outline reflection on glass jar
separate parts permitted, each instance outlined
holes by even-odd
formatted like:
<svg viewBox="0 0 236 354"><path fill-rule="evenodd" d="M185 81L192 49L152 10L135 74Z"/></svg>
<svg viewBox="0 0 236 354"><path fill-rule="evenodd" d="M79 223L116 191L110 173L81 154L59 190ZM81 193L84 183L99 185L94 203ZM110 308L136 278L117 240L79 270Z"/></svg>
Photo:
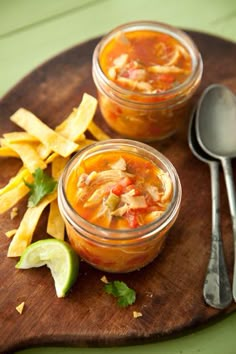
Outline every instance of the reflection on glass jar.
<svg viewBox="0 0 236 354"><path fill-rule="evenodd" d="M124 137L140 140L149 141L163 139L173 134L179 124L189 112L190 100L199 85L202 74L202 62L200 54L194 43L187 34L171 26L154 22L136 22L123 25L113 30L100 41L95 49L93 57L93 76L98 92L99 105L103 116L110 127Z"/></svg>
<svg viewBox="0 0 236 354"><path fill-rule="evenodd" d="M68 163L59 183L58 201L61 213L65 221L68 237L72 246L83 259L96 268L109 272L130 272L141 268L150 263L160 252L166 239L168 230L172 227L178 215L181 199L181 187L178 175L170 161L157 151L145 144L130 140L122 139L115 139L97 143L82 150Z"/></svg>

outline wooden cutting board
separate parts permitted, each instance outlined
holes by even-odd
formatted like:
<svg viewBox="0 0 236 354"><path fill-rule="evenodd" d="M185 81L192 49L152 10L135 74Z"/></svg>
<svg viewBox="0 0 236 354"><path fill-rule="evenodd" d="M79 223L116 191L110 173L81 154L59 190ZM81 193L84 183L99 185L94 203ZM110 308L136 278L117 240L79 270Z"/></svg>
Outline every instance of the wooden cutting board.
<svg viewBox="0 0 236 354"><path fill-rule="evenodd" d="M183 198L181 211L178 220L172 229L162 254L151 264L142 270L127 274L107 275L108 280L122 280L137 291L137 301L133 306L123 309L118 308L114 299L103 291L103 284L100 279L104 274L81 261L79 280L65 299L58 299L55 294L53 281L48 269L44 268L24 271L14 269L17 259L8 259L6 255L10 240L4 235L7 230L17 227L25 210L26 199L19 204L19 215L11 221L9 211L0 217L0 326L1 330L0 343L0 352L8 352L21 348L39 345L93 346L122 345L155 340L173 335L178 335L235 310L235 303L222 312L205 305L202 295L203 282L209 257L211 236L211 214L210 181L208 166L197 160L190 152L187 141L187 120L175 136L161 143L152 144L172 161L179 173L183 189ZM49 125L53 127L66 117L74 107L78 105L84 92L97 95L91 76L91 64L92 52L99 39L93 39L64 52L41 66L26 77L4 97L0 103L0 135L16 128L7 118L21 106L30 110ZM206 86L212 83L223 83L236 92L236 72L235 68L236 44L211 36L194 32L188 32L202 52L204 64L203 80L198 92L198 96ZM221 174L221 215L223 239L229 274L232 281L233 255L233 245L230 216L223 177ZM17 171L20 165L16 159L6 159L0 158L0 188ZM45 230L47 211L45 211L35 233L34 240L48 237ZM114 137L102 119L98 111L95 119L105 131ZM25 301L25 309L22 315L18 314L15 308L21 301ZM134 319L132 314L133 310L142 312L142 317ZM234 161L233 167L236 174L236 165Z"/></svg>

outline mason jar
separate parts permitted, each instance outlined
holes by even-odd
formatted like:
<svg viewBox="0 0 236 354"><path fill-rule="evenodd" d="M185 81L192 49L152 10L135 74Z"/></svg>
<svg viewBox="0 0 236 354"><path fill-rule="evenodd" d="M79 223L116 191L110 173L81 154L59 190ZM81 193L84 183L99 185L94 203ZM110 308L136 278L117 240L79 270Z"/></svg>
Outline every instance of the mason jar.
<svg viewBox="0 0 236 354"><path fill-rule="evenodd" d="M127 139L112 139L105 141L96 143L81 150L69 161L60 179L58 189L58 201L60 210L65 222L68 237L72 246L82 259L94 267L106 272L119 273L130 272L141 268L153 261L162 250L170 228L172 227L178 215L180 207L182 193L180 181L176 170L170 161L162 154L155 149L143 143ZM81 174L80 169L95 157L101 161L105 161L108 153L113 155L117 154L127 154L132 157L141 159L146 165L150 164L156 169L163 172L168 177L171 187L171 193L169 190L169 198L168 205L159 217L146 224L133 228L122 228L116 229L112 227L105 227L98 225L88 220L76 210L76 188L78 188L78 181ZM148 180L148 168L146 168L146 177ZM71 201L75 198L75 202Z"/></svg>
<svg viewBox="0 0 236 354"><path fill-rule="evenodd" d="M201 56L194 42L185 32L166 24L156 22L142 21L138 22L127 23L116 28L103 37L96 47L93 54L92 74L94 82L97 88L99 106L102 115L110 128L123 137L147 142L164 139L172 135L191 110L191 98L200 84L203 68Z"/></svg>

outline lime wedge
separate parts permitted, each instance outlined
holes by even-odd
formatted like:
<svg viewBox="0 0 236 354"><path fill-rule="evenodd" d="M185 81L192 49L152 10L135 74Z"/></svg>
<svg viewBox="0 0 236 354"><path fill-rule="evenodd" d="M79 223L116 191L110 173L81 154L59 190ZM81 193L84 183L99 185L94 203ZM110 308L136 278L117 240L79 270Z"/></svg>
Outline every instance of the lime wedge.
<svg viewBox="0 0 236 354"><path fill-rule="evenodd" d="M45 265L51 270L52 278L53 276L57 296L60 298L65 296L68 291L72 286L75 282L77 278L79 269L79 259L77 255L74 251L69 244L63 241L55 239L45 239L33 243L26 248L17 264L16 263L16 268L21 269L26 269L44 266Z"/></svg>

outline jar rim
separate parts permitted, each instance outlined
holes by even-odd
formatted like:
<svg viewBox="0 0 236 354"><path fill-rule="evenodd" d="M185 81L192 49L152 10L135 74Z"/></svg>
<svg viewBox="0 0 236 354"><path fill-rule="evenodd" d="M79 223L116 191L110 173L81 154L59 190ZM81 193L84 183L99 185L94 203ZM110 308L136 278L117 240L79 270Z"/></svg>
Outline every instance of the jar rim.
<svg viewBox="0 0 236 354"><path fill-rule="evenodd" d="M201 55L196 45L187 33L177 28L165 23L152 21L132 21L119 26L108 32L99 42L96 46L93 55L93 74L96 84L96 76L99 75L99 79L101 79L104 84L111 88L114 95L119 97L122 96L122 100L125 100L124 97L129 95L129 101L138 105L153 106L154 102L147 102L143 103L138 100L139 97L152 99L157 97L162 98L167 97L171 95L175 96L179 91L186 92L192 86L195 81L200 80L203 70L203 64ZM184 82L166 91L155 93L146 93L135 91L135 95L138 99L132 100L130 97L134 92L134 91L124 88L110 80L105 74L102 69L99 60L99 55L104 47L114 36L118 32L122 30L131 31L137 30L138 29L151 29L155 31L165 33L175 38L189 51L193 65L193 69L191 73ZM155 102L157 105L159 102Z"/></svg>
<svg viewBox="0 0 236 354"><path fill-rule="evenodd" d="M78 228L85 230L89 229L89 234L91 234L93 239L112 241L125 241L139 239L141 238L142 240L149 239L168 225L178 212L182 195L182 190L178 174L174 166L164 155L154 148L144 143L127 139L107 139L109 140L97 142L84 148L73 156L67 164L60 178L58 185L58 192L59 206L66 219L74 228ZM65 188L68 177L75 166L89 153L88 157L97 150L99 154L99 148L103 147L103 152L106 147L108 152L116 149L120 150L121 146L126 147L126 152L130 147L138 149L140 154L140 149L153 155L165 167L170 176L173 186L173 194L172 199L168 207L160 217L149 223L141 226L135 229L123 229L119 230L106 228L89 222L77 213L67 198ZM132 153L129 149L128 151Z"/></svg>

